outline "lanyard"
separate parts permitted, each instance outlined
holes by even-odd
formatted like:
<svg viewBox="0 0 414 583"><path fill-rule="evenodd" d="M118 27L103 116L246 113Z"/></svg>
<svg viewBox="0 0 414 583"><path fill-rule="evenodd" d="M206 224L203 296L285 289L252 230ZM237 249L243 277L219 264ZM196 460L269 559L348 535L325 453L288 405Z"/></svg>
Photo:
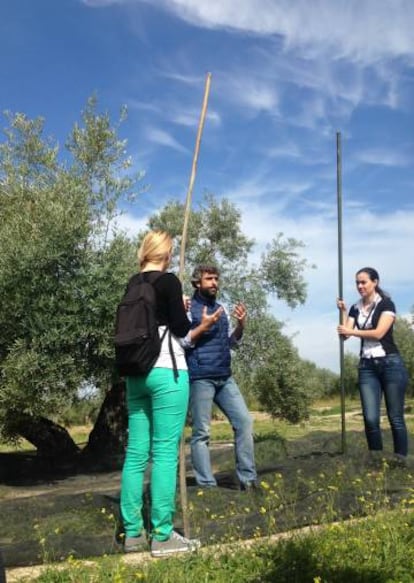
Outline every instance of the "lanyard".
<svg viewBox="0 0 414 583"><path fill-rule="evenodd" d="M365 329L369 319L374 310L376 306L376 302L374 302L372 306L369 311L369 312L362 325L357 327L361 330L363 330ZM360 353L360 357L362 357L363 346L364 340L365 339L361 338Z"/></svg>

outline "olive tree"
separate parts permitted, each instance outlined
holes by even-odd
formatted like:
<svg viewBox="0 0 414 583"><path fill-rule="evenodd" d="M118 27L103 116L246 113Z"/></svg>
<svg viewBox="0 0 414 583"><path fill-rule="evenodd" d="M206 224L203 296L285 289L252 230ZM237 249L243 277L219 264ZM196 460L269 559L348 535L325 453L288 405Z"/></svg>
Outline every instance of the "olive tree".
<svg viewBox="0 0 414 583"><path fill-rule="evenodd" d="M108 115L96 113L96 99L90 99L83 113L81 123L75 125L67 144L66 153L60 151L58 145L44 135L44 123L42 119L31 120L22 114L6 114L8 122L0 148L0 293L3 301L0 316L0 432L4 440L24 436L44 452L74 453L77 448L64 430L52 421L79 398L79 387L86 383L93 384L104 392L110 387L113 379L112 338L115 308L128 276L134 269L134 244L121 234L111 233L110 226L122 197L133 195L139 177L126 174L130 163L124 153L126 144L118 138L117 128L112 127Z"/></svg>

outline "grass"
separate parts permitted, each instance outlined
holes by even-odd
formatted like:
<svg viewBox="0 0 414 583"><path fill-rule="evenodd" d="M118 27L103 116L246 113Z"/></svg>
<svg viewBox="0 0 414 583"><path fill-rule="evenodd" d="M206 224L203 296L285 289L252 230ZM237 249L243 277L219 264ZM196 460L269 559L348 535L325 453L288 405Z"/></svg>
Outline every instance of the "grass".
<svg viewBox="0 0 414 583"><path fill-rule="evenodd" d="M188 494L192 535L202 538L204 552L195 556L128 566L113 541L116 525L119 474L87 477L80 488L76 481L50 486L38 485L17 500L12 500L17 490L4 487L0 490L0 508L3 530L2 545L7 564L49 563L61 560L61 567L50 567L36 580L46 583L59 582L114 581L118 583L141 580L151 582L188 581L243 582L292 581L318 583L342 581L384 583L409 582L414 561L413 515L409 510L414 507L414 459L411 455L409 469L394 467L385 459L378 466L367 466L365 457L366 449L358 405L347 420L347 455L340 455L340 419L337 414L325 415L331 404L324 404L316 408L308 422L294 426L261 418L255 422L255 448L262 486L261 494L245 493L230 489L234 464L232 448L223 447L212 455L220 486L217 490L201 490L194 486L188 487ZM232 438L229 423L217 421L213 425L213 442ZM295 533L289 540L273 543L271 537L288 531ZM391 434L384 422L386 451L391 451ZM305 536L299 530L310 525L314 529L323 527L323 534L316 530ZM216 549L225 543L234 543L231 548L218 556ZM414 417L408 416L407 421L411 439L414 434ZM245 539L258 540L257 544L249 549L242 546ZM90 568L81 560L92 556L97 557ZM180 526L180 516L178 512L175 525Z"/></svg>
<svg viewBox="0 0 414 583"><path fill-rule="evenodd" d="M60 583L107 582L126 583L140 581L151 583L199 582L230 583L350 583L408 583L413 581L412 567L414 563L414 515L399 511L379 514L374 518L352 524L340 523L305 534L298 533L288 539L275 542L271 540L259 542L245 549L235 545L223 551L211 550L191 556L166 560L128 564L120 559L106 557L88 565L70 558L63 569L50 568L37 578L25 579L39 583Z"/></svg>

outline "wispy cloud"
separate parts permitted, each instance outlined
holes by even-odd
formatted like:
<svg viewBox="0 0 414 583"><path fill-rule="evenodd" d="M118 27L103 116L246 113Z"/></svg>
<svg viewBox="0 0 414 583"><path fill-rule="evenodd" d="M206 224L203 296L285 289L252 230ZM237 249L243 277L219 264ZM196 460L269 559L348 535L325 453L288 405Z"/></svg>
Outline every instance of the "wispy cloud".
<svg viewBox="0 0 414 583"><path fill-rule="evenodd" d="M414 53L414 37L412 33L412 23L414 19L414 6L411 0L401 0L397 2L388 2L373 0L366 0L362 3L358 0L316 0L312 3L305 0L298 0L294 3L289 0L281 0L276 3L271 0L239 0L236 10L233 0L211 0L207 2L200 2L196 0L152 0L152 4L173 12L180 18L194 25L210 28L224 28L263 36L280 35L284 40L286 50L301 50L314 56L329 53L332 58L345 59L365 63L373 63L383 58L412 57Z"/></svg>
<svg viewBox="0 0 414 583"><path fill-rule="evenodd" d="M197 127L200 116L200 109L189 108L180 103L170 103L167 107L166 103L144 102L136 99L130 98L127 104L130 110L142 111L148 113L173 123L186 127ZM206 116L208 123L217 127L220 126L222 121L219 112L208 108Z"/></svg>
<svg viewBox="0 0 414 583"><path fill-rule="evenodd" d="M377 62L369 65L351 62L344 59L336 60L329 52L314 58L311 54L303 55L295 51L282 53L274 43L269 42L257 52L257 57L251 67L253 80L259 78L263 84L267 83L271 91L277 89L279 117L298 127L313 128L324 124L329 131L329 124L336 120L348 120L359 105L376 105L395 108L400 106L402 89L401 68L396 62ZM301 96L302 107L298 110L292 109L291 89ZM241 77L245 72L237 73Z"/></svg>
<svg viewBox="0 0 414 583"><path fill-rule="evenodd" d="M148 127L145 132L146 139L150 142L157 145L170 148L182 153L189 154L188 150L177 141L171 134L166 131L159 128L153 127Z"/></svg>
<svg viewBox="0 0 414 583"><path fill-rule="evenodd" d="M243 209L249 222L253 217L249 210L251 203L255 201L252 205L253 210L258 203L260 209L264 208L271 208L273 212L281 213L299 197L310 190L312 186L312 182L299 178L283 178L281 177L277 180L271 178L263 171L252 176L247 177L233 186L223 190L221 194ZM258 230L260 234L258 241L262 241L267 239L267 229L263 229L263 217L261 216L260 221L262 228Z"/></svg>
<svg viewBox="0 0 414 583"><path fill-rule="evenodd" d="M235 104L239 107L256 111L266 111L277 114L279 98L275 80L272 75L266 78L266 71L262 68L259 74L253 72L247 77L240 65L232 64L230 70L225 67L221 70L215 69L212 80L215 91L221 100ZM193 75L189 70L195 64L179 55L175 58L171 54L168 63L163 63L157 72L162 76L173 81L198 88L204 84L205 76ZM220 117L217 111L208 112L214 122L220 122Z"/></svg>
<svg viewBox="0 0 414 583"><path fill-rule="evenodd" d="M291 158L296 159L301 158L302 154L300 148L298 144L293 142L287 142L277 146L266 149L266 155L270 158L278 159L279 158Z"/></svg>
<svg viewBox="0 0 414 583"><path fill-rule="evenodd" d="M402 101L402 81L399 74L402 62L414 64L414 37L411 24L414 20L414 4L409 0L395 2L371 0L317 0L313 2L282 0L240 0L235 10L234 0L213 0L207 1L187 0L88 0L82 1L90 7L124 4L128 9L128 15L138 12L142 3L170 12L176 17L192 25L205 29L216 29L237 37L243 36L257 41L254 51L249 52L249 78L245 74L246 64L241 55L238 62L230 61L223 65L223 70L214 70L214 83L221 100L229 102L243 110L246 115L265 112L291 125L312 130L316 128L326 135L332 132L338 120L348 120L359 105L381 105L391 108L399 107ZM162 63L157 62L157 74L174 81L194 87L201 87L205 77L194 70L194 63L184 51L170 54ZM302 108L292 112L288 88L293 86L305 91ZM176 115L177 124L191 125L191 115Z"/></svg>
<svg viewBox="0 0 414 583"><path fill-rule="evenodd" d="M200 114L199 110L183 110L179 111L173 111L169 117L170 121L179 125L187 127L197 127L199 122ZM208 123L209 123L217 127L221 125L221 117L217 111L211 110L213 111L208 111L206 115Z"/></svg>
<svg viewBox="0 0 414 583"><path fill-rule="evenodd" d="M152 102L144 102L136 99L130 98L127 103L129 109L153 113L159 115L163 113L163 109L161 105L156 105Z"/></svg>
<svg viewBox="0 0 414 583"><path fill-rule="evenodd" d="M189 73L178 72L177 70L172 70L169 62L165 67L159 71L159 74L169 79L188 85L198 87L203 83L205 77L198 74L196 75Z"/></svg>
<svg viewBox="0 0 414 583"><path fill-rule="evenodd" d="M392 167L404 167L412 165L412 157L408 154L399 147L392 150L384 148L376 148L361 150L355 154L356 160L364 164Z"/></svg>
<svg viewBox="0 0 414 583"><path fill-rule="evenodd" d="M279 35L283 38L286 50L301 50L314 57L324 53L336 59L345 59L368 64L385 58L414 57L414 36L412 32L412 23L414 19L414 6L411 0L401 0L397 2L366 0L362 3L358 0L315 0L311 2L304 0L280 0L276 3L272 0L239 0L236 10L233 0L210 0L206 3L195 0L127 0L82 0L84 4L92 7L107 6L111 4L123 4L131 6L146 2L172 12L178 17L196 26L207 28L221 28L263 36Z"/></svg>
<svg viewBox="0 0 414 583"><path fill-rule="evenodd" d="M259 79L257 75L252 78L246 78L246 76L238 76L234 75L228 77L226 81L221 78L220 85L224 87L223 94L234 102L256 111L266 111L275 114L278 112L278 105L279 101L277 89L270 81Z"/></svg>

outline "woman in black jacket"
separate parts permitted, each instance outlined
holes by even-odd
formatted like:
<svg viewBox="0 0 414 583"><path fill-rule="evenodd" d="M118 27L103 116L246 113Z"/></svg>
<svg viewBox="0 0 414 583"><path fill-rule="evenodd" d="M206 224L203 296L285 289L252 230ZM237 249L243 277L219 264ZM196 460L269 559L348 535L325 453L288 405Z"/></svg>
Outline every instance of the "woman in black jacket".
<svg viewBox="0 0 414 583"><path fill-rule="evenodd" d="M217 314L208 315L206 309L199 327L191 331L184 305L181 283L175 275L167 272L172 256L172 239L166 232L152 231L146 235L138 252L141 276L154 286L156 301L156 316L162 341L160 354L152 369L146 374L126 377L126 396L128 412L128 442L122 475L121 492L121 513L125 530L124 551L129 552L140 550L146 546L146 536L143 529L142 498L144 474L150 458L152 463L151 480L151 554L156 557L191 551L199 546L199 541L188 540L173 530L175 503L178 449L188 408L189 382L184 349L212 326L218 318ZM169 333L163 334L167 326Z"/></svg>

